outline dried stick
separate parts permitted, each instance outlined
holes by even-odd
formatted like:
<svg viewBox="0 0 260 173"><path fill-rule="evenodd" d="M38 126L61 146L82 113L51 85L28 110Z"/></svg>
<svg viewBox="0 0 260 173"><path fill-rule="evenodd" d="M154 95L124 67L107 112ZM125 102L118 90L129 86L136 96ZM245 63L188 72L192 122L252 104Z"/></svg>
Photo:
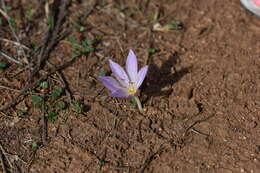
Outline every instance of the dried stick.
<svg viewBox="0 0 260 173"><path fill-rule="evenodd" d="M0 9L0 13L5 17L8 22L9 28L10 28L13 35L16 40L19 44L21 44L19 39L16 33L15 32L14 27L13 29L12 25L10 21L10 18L6 12L7 11L4 11ZM27 57L23 48L21 49L22 51L22 53L25 59L27 60ZM2 7L5 9L6 7L4 0L1 0Z"/></svg>
<svg viewBox="0 0 260 173"><path fill-rule="evenodd" d="M70 102L73 98L71 92L71 90L70 90L66 81L64 78L63 73L59 71L56 72L56 73L59 78L61 85L62 83L63 88L65 88L66 95L68 96ZM52 68L56 67L48 61L47 60L47 65L51 67Z"/></svg>
<svg viewBox="0 0 260 173"><path fill-rule="evenodd" d="M31 74L31 79L40 69L40 68L43 64L49 57L49 55L51 51L57 43L58 42L59 34L61 29L60 29L63 23L66 13L66 9L70 1L71 0L65 0L61 1L59 0L55 0L54 3L55 4L60 6L60 8L58 9L53 9L53 16L54 18L57 17L57 19L55 22L54 20L55 24L54 28L51 28L51 26L46 34L46 35L43 46L38 57L38 61L35 68L34 69ZM55 8L57 8L56 6Z"/></svg>
<svg viewBox="0 0 260 173"><path fill-rule="evenodd" d="M29 50L31 49L26 46L18 42L10 40L4 38L0 38L0 41L2 41L10 43L15 45L19 47L21 47L27 50Z"/></svg>
<svg viewBox="0 0 260 173"><path fill-rule="evenodd" d="M12 167L12 164L6 155L7 154L9 153L6 153L1 143L0 144L1 153L0 151L1 158L1 162L3 170L4 173L7 173L7 169L4 162L4 155L10 167Z"/></svg>
<svg viewBox="0 0 260 173"><path fill-rule="evenodd" d="M7 169L4 162L4 157L2 152L0 152L1 166L2 164L3 173L7 173Z"/></svg>
<svg viewBox="0 0 260 173"><path fill-rule="evenodd" d="M6 89L17 92L21 92L23 91L15 89L5 86L4 86L0 84L0 88Z"/></svg>
<svg viewBox="0 0 260 173"><path fill-rule="evenodd" d="M23 96L24 95L28 94L29 93L24 93L28 90L35 87L38 83L40 81L44 80L50 76L51 75L58 71L59 71L67 67L72 64L75 60L76 59L73 59L69 61L64 63L64 64L59 66L55 68L50 70L50 72L41 77L36 81L32 83L31 83L24 87L21 91L23 91L23 93L21 93L14 98L13 98L11 102L5 106L1 107L0 110L1 111L3 111L10 108L11 107L15 105L19 102L19 97Z"/></svg>
<svg viewBox="0 0 260 173"><path fill-rule="evenodd" d="M19 61L17 60L2 52L0 52L0 56L2 56L11 61L17 64L22 65L24 65Z"/></svg>

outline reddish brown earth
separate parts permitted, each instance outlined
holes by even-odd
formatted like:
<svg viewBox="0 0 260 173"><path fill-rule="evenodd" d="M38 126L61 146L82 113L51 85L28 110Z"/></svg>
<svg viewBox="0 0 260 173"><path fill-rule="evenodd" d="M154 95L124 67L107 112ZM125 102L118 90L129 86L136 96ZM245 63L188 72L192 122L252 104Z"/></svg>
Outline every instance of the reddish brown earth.
<svg viewBox="0 0 260 173"><path fill-rule="evenodd" d="M78 42L88 39L93 43L94 51L77 57L73 63L61 71L68 86L64 88L76 100L83 103L85 108L79 115L68 108L59 112L57 121L47 122L47 140L43 139L43 127L41 121L42 111L33 106L30 94L19 97L18 104L0 112L0 127L1 151L3 159L1 169L6 168L7 172L56 173L94 173L98 172L111 173L135 172L158 173L260 173L260 106L259 102L260 46L260 19L245 11L237 0L189 0L183 1L157 0L143 1L139 0L121 1L103 0L93 6L94 1L73 1L68 7L69 11L62 26L65 30L70 27L74 29L68 34L75 36ZM123 65L127 54L130 48L136 52L140 67L149 64L149 73L141 89L141 100L145 109L140 113L128 99L114 99L107 96L109 91L103 87L96 78L103 70L110 71L106 60L110 58ZM41 47L48 27L44 8L46 1L32 2L33 16L31 21L26 20L25 13L29 1L8 0L5 4L13 8L7 13L17 21L16 32L21 43L33 50L32 44ZM6 68L0 71L0 86L8 86L9 89L0 88L0 110L20 93L9 88L21 89L28 84L29 70L13 63L1 56L0 61L9 64ZM49 60L57 66L71 59L72 45L65 37L51 52ZM64 87L56 73L47 78L49 89L35 88L36 94L48 94L53 88ZM180 21L184 27L178 30L153 31L153 27L157 22L163 26L174 21ZM19 59L17 49L10 42L0 41L1 51ZM0 32L1 38L16 41L5 19L1 14L2 25ZM81 23L84 28L82 32L75 31L74 21ZM69 104L69 95L64 92L60 99ZM154 48L156 52L148 52L148 48ZM35 76L36 81L43 73ZM24 115L18 112L24 110ZM37 147L32 147L33 141ZM45 65L43 68L48 71Z"/></svg>

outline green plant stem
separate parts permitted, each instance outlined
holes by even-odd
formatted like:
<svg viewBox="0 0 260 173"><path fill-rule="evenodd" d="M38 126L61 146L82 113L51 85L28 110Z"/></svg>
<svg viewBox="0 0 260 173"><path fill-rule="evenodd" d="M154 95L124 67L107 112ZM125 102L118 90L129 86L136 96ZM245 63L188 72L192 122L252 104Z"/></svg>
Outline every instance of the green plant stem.
<svg viewBox="0 0 260 173"><path fill-rule="evenodd" d="M143 109L140 101L138 97L137 96L133 96L133 97L137 104L139 110L142 111Z"/></svg>

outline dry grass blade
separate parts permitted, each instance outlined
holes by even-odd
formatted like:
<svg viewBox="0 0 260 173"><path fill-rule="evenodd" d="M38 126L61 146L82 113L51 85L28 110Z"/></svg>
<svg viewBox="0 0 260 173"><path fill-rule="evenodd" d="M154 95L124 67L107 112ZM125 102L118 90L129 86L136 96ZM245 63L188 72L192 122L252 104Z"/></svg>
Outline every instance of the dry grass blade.
<svg viewBox="0 0 260 173"><path fill-rule="evenodd" d="M0 152L1 166L2 164L3 173L7 173L7 169L4 162L4 157L2 152Z"/></svg>
<svg viewBox="0 0 260 173"><path fill-rule="evenodd" d="M3 11L2 9L0 9L0 13L5 17L8 22L8 24L13 36L16 40L16 42L20 44L21 45L20 41L15 31L15 30L12 25L10 21L11 18L10 18L6 12L7 11ZM21 47L21 51L24 58L28 63L27 57L23 48L24 47ZM6 6L4 0L2 0L1 3L2 8L5 9L6 9Z"/></svg>
<svg viewBox="0 0 260 173"><path fill-rule="evenodd" d="M3 111L8 109L13 106L17 104L20 100L19 98L22 96L27 94L26 91L33 88L37 86L38 82L44 80L50 76L51 75L67 67L72 64L75 60L76 59L73 59L69 61L64 63L64 64L50 70L49 71L48 73L44 75L34 82L29 84L22 89L23 93L21 93L12 99L12 101L8 104L0 108L0 111Z"/></svg>
<svg viewBox="0 0 260 173"><path fill-rule="evenodd" d="M22 47L24 49L29 50L31 49L26 46L18 42L10 40L4 38L0 38L0 41L2 41L10 43L15 45L19 47Z"/></svg>
<svg viewBox="0 0 260 173"><path fill-rule="evenodd" d="M0 56L2 56L10 61L20 65L23 65L21 62L17 60L2 52L0 52Z"/></svg>
<svg viewBox="0 0 260 173"><path fill-rule="evenodd" d="M44 64L44 63L49 57L50 52L51 52L57 43L59 39L59 34L61 31L61 27L63 23L64 19L66 15L66 9L70 1L71 0L65 0L61 1L59 0L55 0L54 3L51 16L52 18L53 16L54 24L53 28L50 26L45 38L43 46L37 59L37 63L35 68L32 72L31 77L32 77L36 74L37 74L40 69Z"/></svg>

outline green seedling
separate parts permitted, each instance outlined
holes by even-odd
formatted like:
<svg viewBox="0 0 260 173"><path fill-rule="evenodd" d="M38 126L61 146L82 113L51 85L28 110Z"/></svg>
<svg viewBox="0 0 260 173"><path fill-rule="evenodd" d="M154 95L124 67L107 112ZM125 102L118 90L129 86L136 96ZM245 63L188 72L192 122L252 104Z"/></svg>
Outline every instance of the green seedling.
<svg viewBox="0 0 260 173"><path fill-rule="evenodd" d="M62 110L66 108L66 103L64 101L60 101L55 104L55 108L58 110Z"/></svg>
<svg viewBox="0 0 260 173"><path fill-rule="evenodd" d="M83 108L82 104L81 104L78 102L74 100L75 101L70 102L72 103L72 111L76 112L78 114L82 114L83 112Z"/></svg>
<svg viewBox="0 0 260 173"><path fill-rule="evenodd" d="M118 7L116 8L119 12L123 13L127 8L128 7Z"/></svg>
<svg viewBox="0 0 260 173"><path fill-rule="evenodd" d="M48 107L45 103L44 98L40 96L35 96L35 95L31 97L35 107L43 111L46 110L48 110Z"/></svg>
<svg viewBox="0 0 260 173"><path fill-rule="evenodd" d="M24 110L19 109L16 111L18 116L24 116L27 112L28 111Z"/></svg>
<svg viewBox="0 0 260 173"><path fill-rule="evenodd" d="M156 49L154 48L148 48L147 52L148 50L148 53L152 54L156 52Z"/></svg>
<svg viewBox="0 0 260 173"><path fill-rule="evenodd" d="M105 76L107 72L107 70L103 69L101 69L100 73L99 71L99 76Z"/></svg>
<svg viewBox="0 0 260 173"><path fill-rule="evenodd" d="M78 45L78 43L75 37L76 36L70 35L70 37L69 35L67 39L73 46Z"/></svg>
<svg viewBox="0 0 260 173"><path fill-rule="evenodd" d="M63 89L61 88L56 88L52 90L51 95L51 96L54 100L59 98L62 94L63 93Z"/></svg>
<svg viewBox="0 0 260 173"><path fill-rule="evenodd" d="M47 119L52 122L56 121L58 118L57 113L53 111L49 111L47 115Z"/></svg>
<svg viewBox="0 0 260 173"><path fill-rule="evenodd" d="M40 96L33 96L31 97L33 102L36 103L41 103L45 100Z"/></svg>
<svg viewBox="0 0 260 173"><path fill-rule="evenodd" d="M11 28L14 30L16 30L16 23L15 19L10 17L8 20L8 24L9 23Z"/></svg>
<svg viewBox="0 0 260 173"><path fill-rule="evenodd" d="M132 97L130 101L131 103L132 104L136 106L137 106L137 104L136 100Z"/></svg>
<svg viewBox="0 0 260 173"><path fill-rule="evenodd" d="M7 5L4 9L3 7L4 11L6 11L7 12L12 10L12 7L8 6Z"/></svg>
<svg viewBox="0 0 260 173"><path fill-rule="evenodd" d="M4 62L0 62L0 69L5 69L7 66L8 65Z"/></svg>
<svg viewBox="0 0 260 173"><path fill-rule="evenodd" d="M98 1L98 5L101 7L103 7L107 5L108 3L104 1L100 1L99 3Z"/></svg>
<svg viewBox="0 0 260 173"><path fill-rule="evenodd" d="M72 23L76 28L76 32L81 32L85 31L85 26L84 26L78 22L72 22Z"/></svg>
<svg viewBox="0 0 260 173"><path fill-rule="evenodd" d="M135 11L139 11L141 10L137 7L136 7L131 8Z"/></svg>
<svg viewBox="0 0 260 173"><path fill-rule="evenodd" d="M172 22L168 24L167 23L167 27L171 30L179 30L183 29L183 24L182 23L178 21L173 21L175 22Z"/></svg>
<svg viewBox="0 0 260 173"><path fill-rule="evenodd" d="M93 46L92 48L91 45L91 44L89 40L85 40L80 43L77 41L75 37L71 35L71 36L68 37L68 41L70 41L72 45L72 58L74 58L81 55L88 53L94 50Z"/></svg>
<svg viewBox="0 0 260 173"><path fill-rule="evenodd" d="M88 53L94 50L94 48L90 47L91 44L89 40L85 40L81 43L83 48L82 51L82 53Z"/></svg>
<svg viewBox="0 0 260 173"><path fill-rule="evenodd" d="M53 15L49 15L47 19L47 22L49 29L53 30L54 28L54 16Z"/></svg>
<svg viewBox="0 0 260 173"><path fill-rule="evenodd" d="M26 17L28 20L32 20L33 12L32 13L33 6L32 5L28 5L26 8Z"/></svg>
<svg viewBox="0 0 260 173"><path fill-rule="evenodd" d="M127 11L126 16L131 17L135 14L132 14L134 13L128 12Z"/></svg>
<svg viewBox="0 0 260 173"><path fill-rule="evenodd" d="M46 89L50 86L49 85L47 81L44 81L40 82L39 86L45 89Z"/></svg>
<svg viewBox="0 0 260 173"><path fill-rule="evenodd" d="M38 147L38 146L37 142L33 141L32 140L31 146L32 150L36 150Z"/></svg>

